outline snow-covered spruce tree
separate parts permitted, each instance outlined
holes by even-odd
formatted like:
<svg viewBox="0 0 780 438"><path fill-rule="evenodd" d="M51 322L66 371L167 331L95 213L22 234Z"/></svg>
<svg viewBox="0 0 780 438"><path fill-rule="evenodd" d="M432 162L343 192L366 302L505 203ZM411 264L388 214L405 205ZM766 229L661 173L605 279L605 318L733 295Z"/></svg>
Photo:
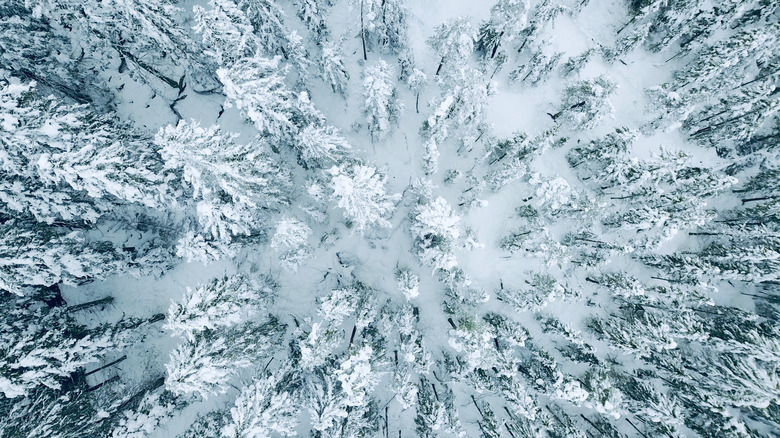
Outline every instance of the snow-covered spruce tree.
<svg viewBox="0 0 780 438"><path fill-rule="evenodd" d="M298 421L299 408L295 405L293 397L282 385L281 379L269 374L254 379L254 381L244 386L230 411L230 422L221 430L222 436L233 438L269 438L273 435L290 436L297 435L296 428Z"/></svg>
<svg viewBox="0 0 780 438"><path fill-rule="evenodd" d="M528 62L514 70L510 74L510 82L522 82L531 85L537 84L546 80L549 76L551 72L557 68L563 54L562 52L558 52L551 54L546 53L543 48L535 49L531 58Z"/></svg>
<svg viewBox="0 0 780 438"><path fill-rule="evenodd" d="M476 50L482 54L485 58L495 58L499 48L502 43L508 43L514 40L518 35L527 25L530 6L529 0L499 0L491 7L491 14L489 20L481 25L476 42Z"/></svg>
<svg viewBox="0 0 780 438"><path fill-rule="evenodd" d="M64 307L49 308L42 303L26 298L17 298L6 295L1 298L2 319L0 320L0 390L5 398L13 398L24 396L40 386L58 391L68 379L84 369L85 365L96 362L115 346L111 334L97 329L89 329L78 324Z"/></svg>
<svg viewBox="0 0 780 438"><path fill-rule="evenodd" d="M359 22L358 36L361 40L365 61L368 51L374 51L377 47L391 53L398 53L407 47L408 18L410 14L406 5L406 0L351 0L352 7L359 16L355 17Z"/></svg>
<svg viewBox="0 0 780 438"><path fill-rule="evenodd" d="M133 129L111 116L101 116L89 110L87 106L66 104L53 96L37 97L35 82L25 83L0 81L0 118L3 128L0 132L0 143L4 152L0 157L0 166L5 171L0 184L1 211L13 214L31 215L41 222L51 223L62 220L72 223L94 223L100 216L118 205L134 203L149 207L159 207L165 202L171 202L164 194L168 189L161 172L159 158L146 139L135 133Z"/></svg>
<svg viewBox="0 0 780 438"><path fill-rule="evenodd" d="M221 246L228 246L233 240L256 233L261 228L267 212L289 203L290 175L266 154L266 146L255 139L244 145L233 142L236 136L221 132L217 126L202 128L195 122L187 123L182 121L176 126L167 126L158 132L155 141L160 148L166 167L179 173L195 204L195 214L201 227L191 236L184 236L179 253L190 259L209 260L213 254L219 254ZM204 244L213 247L209 252L197 251L196 238L201 235Z"/></svg>
<svg viewBox="0 0 780 438"><path fill-rule="evenodd" d="M261 44L254 32L253 27L246 15L233 0L209 0L209 11L198 5L193 7L195 23L194 30L202 35L204 45L211 50L207 53L215 58L219 65L228 67L243 58L254 56L261 48Z"/></svg>
<svg viewBox="0 0 780 438"><path fill-rule="evenodd" d="M239 0L238 3L239 8L244 11L254 29L254 33L259 41L259 45L263 51L262 55L272 57L281 56L287 59L290 57L290 42L288 37L289 33L284 22L284 13L275 0Z"/></svg>
<svg viewBox="0 0 780 438"><path fill-rule="evenodd" d="M496 192L507 185L528 175L530 170L529 166L534 159L550 149L561 145L566 139L556 137L558 129L554 128L543 132L534 138L529 138L523 133L518 133L509 138L501 139L488 143L485 160L491 168L488 178L489 187Z"/></svg>
<svg viewBox="0 0 780 438"><path fill-rule="evenodd" d="M54 92L80 104L92 103L100 106L105 105L108 94L98 80L81 69L78 60L78 54L72 53L69 40L62 35L46 20L41 17L33 17L32 11L26 9L23 2L7 2L0 10L0 51L4 54L0 59L0 68L8 72L11 76L27 81L34 81L44 94Z"/></svg>
<svg viewBox="0 0 780 438"><path fill-rule="evenodd" d="M275 144L292 145L295 137L302 127L320 121L321 116L313 107L306 92L295 93L286 86L285 79L288 67L282 66L280 57L266 58L259 55L253 57L243 58L228 68L221 68L216 71L224 87L224 92L227 97L227 106L235 105L248 120L252 121L259 132L269 136Z"/></svg>
<svg viewBox="0 0 780 438"><path fill-rule="evenodd" d="M482 72L477 69L465 67L460 67L441 76L442 95L433 101L433 114L424 121L420 131L421 135L425 141L425 169L428 174L435 173L438 169L439 148L448 138L458 138L461 146L473 144L485 129L484 122L488 98L495 90L493 84L487 80Z"/></svg>
<svg viewBox="0 0 780 438"><path fill-rule="evenodd" d="M399 291L403 293L407 300L411 300L419 296L419 277L413 270L406 268L397 268L395 272L396 286Z"/></svg>
<svg viewBox="0 0 780 438"><path fill-rule="evenodd" d="M457 267L457 261L452 251L460 235L460 217L454 215L448 202L442 196L432 200L422 199L412 212L412 223L410 230L415 242L415 250L423 263L431 267L434 272L441 270L447 271Z"/></svg>
<svg viewBox="0 0 780 438"><path fill-rule="evenodd" d="M617 86L603 75L596 78L576 82L565 89L559 112L555 114L553 118L561 117L563 121L573 129L591 129L599 124L603 119L614 115L614 108L608 99L615 91Z"/></svg>
<svg viewBox="0 0 780 438"><path fill-rule="evenodd" d="M319 68L320 75L325 82L330 85L334 93L338 93L345 97L348 82L350 77L345 65L340 42L336 43L325 43L320 51Z"/></svg>
<svg viewBox="0 0 780 438"><path fill-rule="evenodd" d="M171 303L164 328L170 331L174 335L193 340L196 335L207 330L213 331L239 324L257 313L278 286L267 278L261 278L261 287L254 286L244 277L240 275L235 275L215 279L205 284L199 284L194 290L188 287L181 301Z"/></svg>
<svg viewBox="0 0 780 438"><path fill-rule="evenodd" d="M434 29L434 35L428 39L428 45L433 49L440 60L436 72L436 77L443 71L462 68L466 60L472 55L474 48L474 43L477 37L475 29L469 18L463 17L452 19L451 20L439 26Z"/></svg>
<svg viewBox="0 0 780 438"><path fill-rule="evenodd" d="M368 130L373 140L381 140L387 137L393 124L397 121L402 105L397 99L392 71L385 61L380 59L374 64L365 69L363 85L363 111L365 115Z"/></svg>
<svg viewBox="0 0 780 438"><path fill-rule="evenodd" d="M123 62L121 69L129 68L135 78L165 94L172 88L183 92L185 76L194 89L207 90L216 86L212 63L201 57L202 48L190 38L190 34L181 21L182 11L172 0L156 1L152 0L114 1L106 2L99 0L76 1L72 0L31 0L24 3L33 11L34 16L41 16L71 34L79 49L83 49L83 65L95 68L104 68L107 54L116 51Z"/></svg>
<svg viewBox="0 0 780 438"><path fill-rule="evenodd" d="M298 151L299 162L307 168L327 168L327 167L340 164L349 159L352 151L352 147L336 128L328 125L317 126L313 125L308 125L300 131L296 140L295 147Z"/></svg>
<svg viewBox="0 0 780 438"><path fill-rule="evenodd" d="M280 252L279 260L281 265L286 268L296 271L300 263L311 254L311 250L307 244L307 240L312 231L310 227L304 223L296 219L284 217L277 223L274 234L271 241L271 247Z"/></svg>
<svg viewBox="0 0 780 438"><path fill-rule="evenodd" d="M110 434L110 438L142 438L150 435L169 419L186 406L186 402L176 395L164 389L156 389L147 391L134 409L125 411Z"/></svg>
<svg viewBox="0 0 780 438"><path fill-rule="evenodd" d="M325 19L330 2L329 0L300 0L297 15L306 25L314 42L320 44L328 36L329 32Z"/></svg>
<svg viewBox="0 0 780 438"><path fill-rule="evenodd" d="M72 285L87 283L94 279L102 278L123 270L128 266L123 260L123 255L115 249L110 242L88 241L80 231L63 230L31 221L11 219L4 215L0 215L0 219L4 221L0 227L0 289L20 296L29 292L29 288L41 286L46 287L61 283Z"/></svg>
<svg viewBox="0 0 780 438"><path fill-rule="evenodd" d="M0 435L29 438L46 437L78 438L86 436L105 436L107 432L105 418L97 408L96 396L86 388L79 387L64 392L43 387L32 390L25 398L0 398L0 412L4 413L0 419Z"/></svg>
<svg viewBox="0 0 780 438"><path fill-rule="evenodd" d="M391 227L390 223L385 217L393 211L395 207L394 203L399 199L399 195L390 195L386 193L384 177L378 173L376 169L359 163L355 163L338 166L334 166L327 171L329 175L332 193L331 198L337 202L337 206L344 210L344 215L350 227L357 231L362 232L371 227Z"/></svg>
<svg viewBox="0 0 780 438"><path fill-rule="evenodd" d="M179 345L171 352L169 360L165 365L167 376L165 380L166 389L178 395L184 395L196 393L203 398L224 393L228 390L228 384L241 368L247 368L258 364L268 351L281 343L285 327L274 317L270 317L262 323L254 322L246 323L223 330L206 330L197 333L189 340Z"/></svg>

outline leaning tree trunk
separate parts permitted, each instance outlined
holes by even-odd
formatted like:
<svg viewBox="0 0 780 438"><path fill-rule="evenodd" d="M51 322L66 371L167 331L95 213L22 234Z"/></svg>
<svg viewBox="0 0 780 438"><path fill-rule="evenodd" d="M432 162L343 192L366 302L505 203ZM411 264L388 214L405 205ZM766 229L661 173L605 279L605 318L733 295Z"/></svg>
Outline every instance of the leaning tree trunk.
<svg viewBox="0 0 780 438"><path fill-rule="evenodd" d="M360 5L360 14L361 32L361 36L363 53L364 61L367 61L367 55L365 35L364 16L364 0L361 0Z"/></svg>

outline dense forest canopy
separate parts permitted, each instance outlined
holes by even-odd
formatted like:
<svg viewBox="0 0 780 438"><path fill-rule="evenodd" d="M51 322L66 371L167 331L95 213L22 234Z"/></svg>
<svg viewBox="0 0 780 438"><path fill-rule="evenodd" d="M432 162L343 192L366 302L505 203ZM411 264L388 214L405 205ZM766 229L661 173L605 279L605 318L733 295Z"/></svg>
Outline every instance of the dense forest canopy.
<svg viewBox="0 0 780 438"><path fill-rule="evenodd" d="M0 437L278 437L760 437L780 435L780 4L772 0L417 0L5 0L0 3Z"/></svg>

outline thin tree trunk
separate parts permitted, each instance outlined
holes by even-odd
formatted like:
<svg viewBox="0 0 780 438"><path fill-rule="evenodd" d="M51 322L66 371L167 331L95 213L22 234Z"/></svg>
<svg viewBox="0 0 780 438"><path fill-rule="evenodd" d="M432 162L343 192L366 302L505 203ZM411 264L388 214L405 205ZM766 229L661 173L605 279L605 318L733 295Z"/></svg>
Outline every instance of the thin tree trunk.
<svg viewBox="0 0 780 438"><path fill-rule="evenodd" d="M648 438L647 435L646 435L631 422L629 418L626 417L625 419L642 437L647 438Z"/></svg>
<svg viewBox="0 0 780 438"><path fill-rule="evenodd" d="M364 16L364 0L361 0L360 5L360 12L361 32L361 36L363 53L364 61L367 61L367 54L365 37Z"/></svg>
<svg viewBox="0 0 780 438"><path fill-rule="evenodd" d="M471 398L474 404L480 415L481 416L484 418L484 414L478 405L473 394L472 393Z"/></svg>
<svg viewBox="0 0 780 438"><path fill-rule="evenodd" d="M769 196L750 198L746 198L740 201L744 204L750 202L754 202L759 201L768 200L780 198L780 195L775 195L771 196Z"/></svg>
<svg viewBox="0 0 780 438"><path fill-rule="evenodd" d="M117 364L127 359L127 355L123 355L123 356L113 361L91 371L85 373L84 376L88 376L107 368Z"/></svg>
<svg viewBox="0 0 780 438"><path fill-rule="evenodd" d="M70 306L67 306L66 311L69 312L74 312L88 309L89 308L104 304L108 304L113 302L114 298L112 296L108 296L100 299L87 302Z"/></svg>
<svg viewBox="0 0 780 438"><path fill-rule="evenodd" d="M349 343L349 345L350 347L353 343L356 332L356 325L354 325L352 330Z"/></svg>
<svg viewBox="0 0 780 438"><path fill-rule="evenodd" d="M87 391L90 392L94 391L100 388L105 385L113 382L119 380L119 376L114 376L94 386L88 388Z"/></svg>
<svg viewBox="0 0 780 438"><path fill-rule="evenodd" d="M385 416L384 420L385 432L385 437L387 438L389 433L388 418L388 408L389 407L385 406Z"/></svg>

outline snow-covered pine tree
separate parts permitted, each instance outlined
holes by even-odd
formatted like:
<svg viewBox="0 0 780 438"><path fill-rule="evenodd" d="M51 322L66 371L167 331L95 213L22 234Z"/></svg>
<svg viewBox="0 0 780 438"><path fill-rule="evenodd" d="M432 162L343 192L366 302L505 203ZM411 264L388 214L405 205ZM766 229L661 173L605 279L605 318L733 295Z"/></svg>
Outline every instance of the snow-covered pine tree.
<svg viewBox="0 0 780 438"><path fill-rule="evenodd" d="M1 299L2 318L0 321L0 390L5 398L16 398L27 395L39 387L44 387L54 390L60 390L68 379L84 369L85 365L96 362L115 346L111 334L97 329L89 329L76 323L72 315L63 307L48 308L44 303L25 298L17 298L5 295Z"/></svg>
<svg viewBox="0 0 780 438"><path fill-rule="evenodd" d="M415 418L416 430L420 437L429 438L437 436L440 430L446 428L446 406L439 400L438 393L434 391L434 383L430 382L422 376L418 385L418 391L417 414Z"/></svg>
<svg viewBox="0 0 780 438"><path fill-rule="evenodd" d="M181 301L171 303L164 328L171 331L173 335L193 340L198 334L207 330L213 331L236 325L257 314L264 302L269 301L273 292L278 286L267 278L262 278L262 287L253 287L247 279L239 274L215 279L205 284L199 284L194 290L188 287Z"/></svg>
<svg viewBox="0 0 780 438"><path fill-rule="evenodd" d="M109 436L113 438L143 438L150 435L162 425L185 407L187 403L180 397L164 389L156 389L148 391L144 394L137 407L131 410L126 410L117 422L118 423Z"/></svg>
<svg viewBox="0 0 780 438"><path fill-rule="evenodd" d="M293 397L287 389L283 387L282 379L269 374L255 378L254 381L244 386L230 411L230 422L221 429L222 436L233 438L269 438L276 434L287 437L297 435L296 428L298 420L299 409L296 405Z"/></svg>
<svg viewBox="0 0 780 438"><path fill-rule="evenodd" d="M559 112L553 116L556 120L559 116L573 129L591 129L599 124L603 119L614 115L614 108L608 99L616 91L617 85L604 76L600 76L595 78L576 82L565 89Z"/></svg>
<svg viewBox="0 0 780 438"><path fill-rule="evenodd" d="M408 77L406 82L409 87L415 94L415 108L417 113L419 113L419 102L420 92L427 82L427 75L419 69L414 68L412 72Z"/></svg>
<svg viewBox="0 0 780 438"><path fill-rule="evenodd" d="M297 15L306 25L310 32L310 34L315 43L319 44L328 36L329 32L325 19L329 2L329 0L300 0Z"/></svg>
<svg viewBox="0 0 780 438"><path fill-rule="evenodd" d="M196 393L205 399L212 395L225 393L228 389L228 383L237 374L240 369L258 365L268 351L281 343L285 327L274 317L269 317L263 322L251 322L230 328L216 331L207 330L197 333L189 340L177 346L170 354L169 362L165 364L167 375L165 382L166 388L175 394L182 395Z"/></svg>
<svg viewBox="0 0 780 438"><path fill-rule="evenodd" d="M492 6L489 20L481 25L476 42L476 50L481 53L483 57L494 59L502 43L508 43L514 40L520 32L524 30L528 22L528 15L530 8L530 4L529 0L499 0Z"/></svg>
<svg viewBox="0 0 780 438"><path fill-rule="evenodd" d="M497 191L514 181L524 178L531 171L529 166L534 159L550 149L561 145L566 139L556 137L558 129L554 128L541 133L535 138L530 139L523 133L516 133L512 137L498 140L494 143L488 143L488 152L484 159L492 169L488 177L488 184L493 191Z"/></svg>
<svg viewBox="0 0 780 438"><path fill-rule="evenodd" d="M397 289L403 293L407 300L411 300L419 296L419 276L410 269L406 268L397 268L395 273L396 285Z"/></svg>
<svg viewBox="0 0 780 438"><path fill-rule="evenodd" d="M32 11L28 10L22 2L10 2L0 9L0 50L4 54L0 59L0 68L8 72L12 76L28 82L34 81L46 96L53 91L79 104L92 103L99 106L106 105L108 95L98 79L90 76L80 68L76 54L72 54L69 40L58 33L51 22L40 17L33 17Z"/></svg>
<svg viewBox="0 0 780 438"><path fill-rule="evenodd" d="M105 436L107 432L105 417L101 415L105 411L100 411L94 393L80 387L64 392L43 387L34 390L27 396L23 398L0 398L0 409L3 413L0 423L0 435L11 436L30 438L45 437L79 438L86 436Z"/></svg>
<svg viewBox="0 0 780 438"><path fill-rule="evenodd" d="M368 130L373 140L381 140L387 137L393 124L395 124L403 107L396 94L395 83L391 69L385 61L380 59L374 64L365 68L363 86L363 111L365 115Z"/></svg>
<svg viewBox="0 0 780 438"><path fill-rule="evenodd" d="M528 62L514 70L510 74L510 81L517 82L517 81L533 85L545 81L553 70L557 68L563 54L562 52L558 52L551 54L546 53L542 48L535 49L531 58Z"/></svg>
<svg viewBox="0 0 780 438"><path fill-rule="evenodd" d="M243 58L254 56L261 48L259 39L255 36L253 27L244 13L233 0L210 0L209 5L211 9L207 10L198 5L193 7L195 23L194 30L202 35L204 45L210 49L208 53L214 57L220 66L228 67Z"/></svg>
<svg viewBox="0 0 780 438"><path fill-rule="evenodd" d="M291 145L295 136L303 127L320 121L321 116L313 107L306 92L295 93L286 86L285 79L288 70L288 66L281 66L281 57L267 58L257 55L253 57L243 58L228 68L217 69L217 74L224 87L224 92L228 99L226 106L235 105L247 119L253 122L260 133L270 136L274 143Z"/></svg>
<svg viewBox="0 0 780 438"><path fill-rule="evenodd" d="M308 125L298 134L295 146L299 153L299 161L308 168L327 168L328 166L337 165L349 159L352 150L351 146L335 127L327 125L320 126Z"/></svg>
<svg viewBox="0 0 780 438"><path fill-rule="evenodd" d="M459 67L454 70L446 72L441 78L442 95L433 101L433 114L424 121L420 132L425 142L425 169L427 174L434 173L438 170L439 147L449 138L458 138L460 145L472 145L486 128L484 120L488 98L495 90L493 84L487 80L482 72L475 68Z"/></svg>
<svg viewBox="0 0 780 438"><path fill-rule="evenodd" d="M85 239L83 232L63 230L27 220L16 220L0 214L3 222L0 226L0 253L4 259L0 270L0 289L17 295L25 295L32 288L42 286L46 287L62 283L70 285L84 284L96 279L102 278L129 268L122 253L116 250L111 242L92 241Z"/></svg>
<svg viewBox="0 0 780 438"><path fill-rule="evenodd" d="M310 227L304 223L296 219L284 217L277 223L274 234L271 241L271 247L280 252L279 262L284 267L296 271L299 265L304 259L310 255L311 250L307 244L307 240L312 231Z"/></svg>
<svg viewBox="0 0 780 438"><path fill-rule="evenodd" d="M156 1L152 0L115 1L89 0L85 1L65 0L32 0L24 2L32 11L34 16L42 17L72 35L83 55L82 64L94 68L104 68L107 54L115 51L122 61L122 69L131 68L136 78L163 93L167 93L171 88L183 91L185 77L189 78L189 83L202 90L213 88L216 82L213 73L213 66L208 60L201 57L202 49L192 38L180 19L182 12L173 0Z"/></svg>
<svg viewBox="0 0 780 438"><path fill-rule="evenodd" d="M335 371L335 375L345 396L344 405L356 407L368 405L368 400L374 387L379 382L380 377L375 370L372 370L372 360L374 360L374 352L370 345L364 345L360 347L351 347L345 359L341 363L339 368Z"/></svg>
<svg viewBox="0 0 780 438"><path fill-rule="evenodd" d="M193 236L184 240L184 247L190 249L188 258L209 259L209 254L196 251L194 239L200 234L205 244L213 241L211 254L219 254L220 246L227 246L235 239L257 233L262 226L267 212L289 203L289 196L291 176L269 157L265 145L256 139L246 144L237 144L234 140L236 136L221 132L217 126L202 128L195 122L187 123L182 121L178 125L164 127L158 133L154 141L160 148L166 167L179 173L195 205L195 213L200 225Z"/></svg>
<svg viewBox="0 0 780 438"><path fill-rule="evenodd" d="M175 394L187 395L194 392L207 399L210 395L224 394L228 389L227 383L236 374L238 369L250 367L252 363L246 356L230 354L227 341L217 335L199 335L192 341L179 345L171 352L169 362L165 364L167 375L165 383L167 389Z"/></svg>
<svg viewBox="0 0 780 438"><path fill-rule="evenodd" d="M449 271L457 266L457 260L452 252L461 232L459 225L460 217L453 214L452 210L448 202L442 196L435 199L422 199L412 213L412 223L410 230L415 241L416 251L423 263L431 267L434 271Z"/></svg>
<svg viewBox="0 0 780 438"><path fill-rule="evenodd" d="M399 195L389 195L386 191L384 178L375 168L355 163L331 167L327 172L330 176L332 199L336 201L338 207L344 210L344 214L350 226L361 233L370 227L391 227L390 223L385 217L393 211L395 207L394 203L399 199Z"/></svg>
<svg viewBox="0 0 780 438"><path fill-rule="evenodd" d="M435 52L440 61L436 70L436 77L442 72L461 68L466 60L472 55L474 48L474 44L477 37L476 30L468 17L460 17L452 19L434 29L434 35L428 39L428 43Z"/></svg>
<svg viewBox="0 0 780 438"><path fill-rule="evenodd" d="M338 43L324 43L320 52L319 69L320 75L326 83L330 85L334 93L338 93L345 97L347 85L350 77L345 66L340 42Z"/></svg>
<svg viewBox="0 0 780 438"><path fill-rule="evenodd" d="M243 10L254 29L254 33L259 41L259 46L263 51L261 55L270 57L281 56L285 59L289 59L291 48L289 38L289 32L284 22L284 13L275 0L239 0L238 5L241 10Z"/></svg>
<svg viewBox="0 0 780 438"><path fill-rule="evenodd" d="M101 116L89 110L87 106L65 104L54 96L37 97L35 82L24 84L13 80L0 82L0 118L3 128L0 134L0 144L5 152L0 157L0 165L5 171L0 186L0 210L15 215L30 215L41 222L65 221L71 223L94 223L99 217L118 205L133 203L155 208L173 200L165 196L168 189L160 168L160 158L147 139L135 133L133 129L111 116Z"/></svg>
<svg viewBox="0 0 780 438"><path fill-rule="evenodd" d="M361 40L365 60L367 51L372 51L379 47L391 53L398 53L407 47L408 18L410 14L406 5L406 0L351 0L352 7L357 10L360 25L359 36Z"/></svg>

